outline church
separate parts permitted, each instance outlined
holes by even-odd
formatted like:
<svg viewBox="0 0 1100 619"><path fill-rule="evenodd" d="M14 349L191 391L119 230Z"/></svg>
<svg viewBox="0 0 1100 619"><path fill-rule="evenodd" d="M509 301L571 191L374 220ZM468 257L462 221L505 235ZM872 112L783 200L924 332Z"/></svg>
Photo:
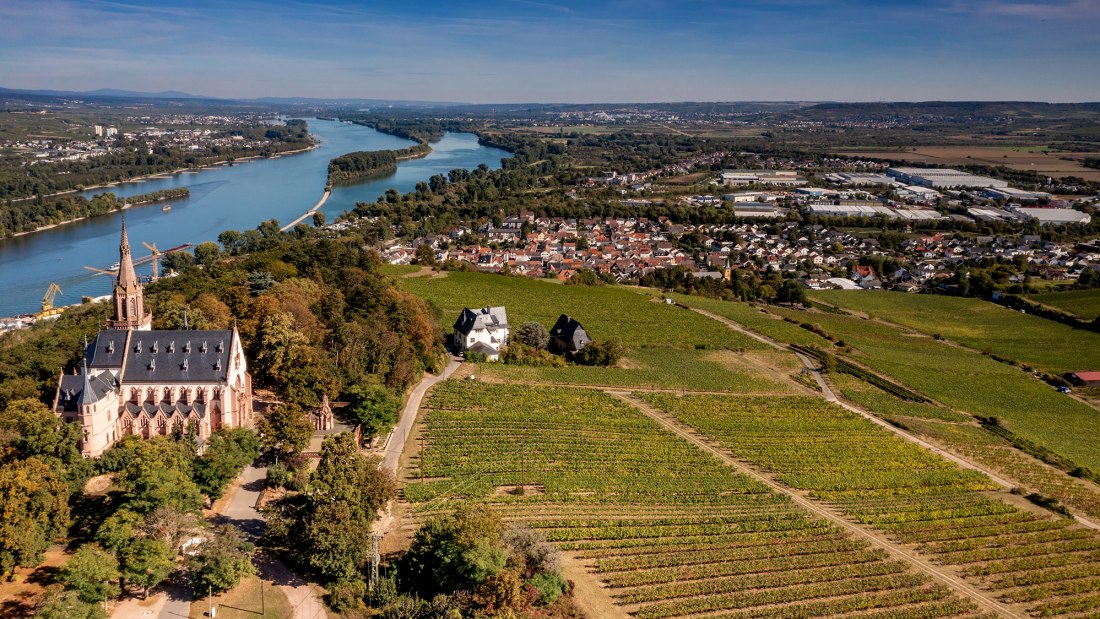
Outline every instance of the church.
<svg viewBox="0 0 1100 619"><path fill-rule="evenodd" d="M67 423L79 423L83 431L79 447L85 457L96 457L125 436L135 434L145 438L172 433L174 429L184 430L194 423L200 447L213 432L223 428L248 427L252 422L252 387L238 330L152 330L152 315L145 310L142 285L135 273L125 225L123 220L118 272L113 291L113 315L94 339L87 345L77 373L60 375L54 403L54 412Z"/></svg>

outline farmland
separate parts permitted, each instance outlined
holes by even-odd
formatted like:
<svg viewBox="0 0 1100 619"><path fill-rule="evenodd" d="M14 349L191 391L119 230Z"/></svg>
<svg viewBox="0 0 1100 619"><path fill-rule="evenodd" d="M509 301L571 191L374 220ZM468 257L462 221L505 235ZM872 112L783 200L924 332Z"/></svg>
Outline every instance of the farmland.
<svg viewBox="0 0 1100 619"><path fill-rule="evenodd" d="M1066 311L1086 321L1091 321L1100 316L1100 289L1092 289L1088 290L1076 290L1044 293L1030 296L1034 301Z"/></svg>
<svg viewBox="0 0 1100 619"><path fill-rule="evenodd" d="M796 506L788 498L733 470L669 432L631 406L599 391L573 388L536 387L450 380L436 386L422 410L426 449L403 492L419 516L447 508L448 497L486 500L508 520L526 522L590 569L609 586L607 591L622 608L642 619L702 615L728 617L806 617L872 611L880 617L974 617L977 607L863 540ZM985 484L980 478L956 474L923 455L905 461L925 463L937 475L968 488ZM415 481L421 471L427 482ZM522 484L523 494L512 491Z"/></svg>
<svg viewBox="0 0 1100 619"><path fill-rule="evenodd" d="M1008 309L995 304L968 298L931 295L908 295L904 293L881 291L815 291L811 297L848 309L866 313L871 316L903 325L929 335L938 334L972 348L1031 365L1052 374L1100 368L1100 334L1084 331Z"/></svg>
<svg viewBox="0 0 1100 619"><path fill-rule="evenodd" d="M845 149L843 153L848 156L876 158L895 161L902 160L917 164L951 166L968 165L1003 166L1017 170L1031 171L1041 175L1055 177L1074 176L1088 180L1100 181L1100 172L1083 166L1082 160L1096 154L1050 152L1036 148L1004 146L922 146L902 151L895 150Z"/></svg>
<svg viewBox="0 0 1100 619"><path fill-rule="evenodd" d="M716 441L738 458L744 458L776 473L783 482L835 505L851 519L874 528L953 568L975 585L992 592L1005 603L1024 605L1031 614L1056 616L1095 611L1100 604L1100 536L1065 519L1017 507L981 492L990 488L989 480L974 472L962 470L836 406L811 398L760 398L748 396L677 396L649 393L638 396Z"/></svg>

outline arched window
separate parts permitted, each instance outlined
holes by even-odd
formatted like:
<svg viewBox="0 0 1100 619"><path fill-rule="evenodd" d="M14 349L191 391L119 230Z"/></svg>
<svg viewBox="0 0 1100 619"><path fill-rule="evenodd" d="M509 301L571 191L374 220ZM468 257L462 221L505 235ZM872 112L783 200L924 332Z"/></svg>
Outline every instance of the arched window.
<svg viewBox="0 0 1100 619"><path fill-rule="evenodd" d="M128 318L133 318L136 314L136 299L132 298L130 300L130 309L129 313Z"/></svg>

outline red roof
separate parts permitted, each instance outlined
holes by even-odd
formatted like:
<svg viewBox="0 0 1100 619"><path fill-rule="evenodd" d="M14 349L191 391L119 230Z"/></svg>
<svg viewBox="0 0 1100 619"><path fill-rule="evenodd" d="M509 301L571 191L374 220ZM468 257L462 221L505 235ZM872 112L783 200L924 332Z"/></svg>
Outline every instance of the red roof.
<svg viewBox="0 0 1100 619"><path fill-rule="evenodd" d="M1083 381L1100 381L1100 371L1091 371L1089 372L1075 372L1075 376L1076 376Z"/></svg>

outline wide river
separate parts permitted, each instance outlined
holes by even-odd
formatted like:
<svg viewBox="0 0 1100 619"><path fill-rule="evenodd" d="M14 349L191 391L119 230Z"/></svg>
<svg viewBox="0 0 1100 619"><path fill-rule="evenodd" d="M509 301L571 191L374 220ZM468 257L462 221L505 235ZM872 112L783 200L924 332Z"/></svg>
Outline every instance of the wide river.
<svg viewBox="0 0 1100 619"><path fill-rule="evenodd" d="M85 194L112 192L119 196L131 196L164 189L189 187L190 198L172 201L170 211L164 212L160 203L125 210L128 232L135 258L149 255L141 242L154 243L162 250L184 244L215 240L222 231L251 229L271 217L288 224L311 208L321 198L326 181L328 161L347 152L403 148L414 143L363 126L308 118L310 132L321 142L318 148L307 152L270 159L257 160L100 189ZM121 213L113 213L10 239L0 240L0 317L38 311L42 297L51 282L56 282L64 293L54 302L59 305L79 304L82 296L109 295L112 278L91 274L84 265L104 268L117 261ZM457 168L473 169L482 163L496 169L509 152L480 145L473 134L450 133L434 144L428 157L400 162L394 173L354 185L337 187L322 208L328 222L360 201L371 202L389 188L410 192L418 182ZM139 273L150 273L149 264L138 267Z"/></svg>

